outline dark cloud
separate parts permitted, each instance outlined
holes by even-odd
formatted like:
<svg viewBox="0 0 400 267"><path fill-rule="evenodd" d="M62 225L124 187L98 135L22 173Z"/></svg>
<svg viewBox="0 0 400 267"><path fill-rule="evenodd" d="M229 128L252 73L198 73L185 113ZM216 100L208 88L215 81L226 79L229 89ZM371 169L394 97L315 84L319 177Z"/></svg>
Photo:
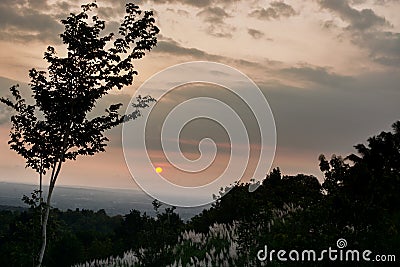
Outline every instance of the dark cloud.
<svg viewBox="0 0 400 267"><path fill-rule="evenodd" d="M211 24L207 29L208 34L215 37L222 38L231 38L233 37L232 33L236 31L236 27L226 24Z"/></svg>
<svg viewBox="0 0 400 267"><path fill-rule="evenodd" d="M331 1L327 0L318 1L323 9L324 8L339 16L342 20L347 21L349 25L343 28L344 32L349 35L349 37L353 43L368 51L372 60L386 66L396 67L400 67L400 33L396 32L386 31L383 29L392 27L390 23L386 18L378 15L371 9L366 9L358 10L350 6L348 2L344 0ZM329 25L328 29L337 26L332 24L332 21L324 24Z"/></svg>
<svg viewBox="0 0 400 267"><path fill-rule="evenodd" d="M248 28L248 34L251 36L255 39L259 39L265 36L266 35L262 32L258 30L250 28Z"/></svg>
<svg viewBox="0 0 400 267"><path fill-rule="evenodd" d="M236 29L236 28L226 23L225 24L225 19L233 17L220 7L205 7L201 11L197 13L197 16L203 19L203 20L207 25L206 31L209 34L216 37L228 38L232 38L232 34Z"/></svg>
<svg viewBox="0 0 400 267"><path fill-rule="evenodd" d="M157 46L153 50L154 53L163 53L175 56L183 56L188 57L205 60L210 60L212 59L217 60L222 57L216 55L212 55L205 52L196 48L187 48L182 46L177 42L169 38L168 38L161 36L160 40L158 41Z"/></svg>
<svg viewBox="0 0 400 267"><path fill-rule="evenodd" d="M24 42L37 41L55 43L60 43L59 34L63 31L63 27L59 20L66 18L72 12L81 12L80 3L73 1L58 1L51 3L46 0L2 0L0 3L0 40L4 40L16 42ZM121 16L124 10L125 1L110 1L103 6L99 5L97 12L101 18L108 20L117 16Z"/></svg>
<svg viewBox="0 0 400 267"><path fill-rule="evenodd" d="M389 32L385 31L375 31L369 32L353 33L352 37L355 43L361 47L366 49L370 51L370 55L371 59L383 65L394 67L400 67L400 33Z"/></svg>
<svg viewBox="0 0 400 267"><path fill-rule="evenodd" d="M154 52L163 53L167 53L172 55L181 56L199 57L202 58L208 57L209 55L203 51L200 50L195 48L186 48L181 46L175 42L161 41L159 41L156 48L153 49Z"/></svg>
<svg viewBox="0 0 400 267"><path fill-rule="evenodd" d="M280 69L279 68L278 72L289 78L290 77L296 80L304 82L311 82L315 84L327 86L336 87L347 85L352 82L352 78L350 76L346 76L340 75L330 71L329 68L317 66L313 66L308 64L300 64L300 65L292 67Z"/></svg>
<svg viewBox="0 0 400 267"><path fill-rule="evenodd" d="M166 54L169 57L190 57L191 60L207 60L227 64L235 67L247 69L247 73L252 73L252 76L256 78L256 73L262 73L262 77L264 77L265 73L269 71L273 68L279 68L282 62L265 59L264 60L260 59L260 62L256 62L243 59L234 59L232 58L214 54L211 54L196 48L188 48L183 46L174 40L161 35L158 42L157 47L152 50L152 53Z"/></svg>
<svg viewBox="0 0 400 267"><path fill-rule="evenodd" d="M224 19L231 17L225 10L219 7L206 7L196 14L200 17L206 22L216 24L220 24L224 23Z"/></svg>
<svg viewBox="0 0 400 267"><path fill-rule="evenodd" d="M293 7L283 2L278 1L274 1L270 3L270 7L266 8L264 8L252 11L249 15L259 19L268 20L275 19L279 19L283 17L289 17L294 16L297 14Z"/></svg>
<svg viewBox="0 0 400 267"><path fill-rule="evenodd" d="M349 27L356 30L365 30L377 27L384 26L388 26L389 24L384 17L379 16L371 9L365 9L359 10L352 8L346 0L337 0L333 1L325 0L321 0L320 3L321 7L332 11L339 15L342 19L350 23Z"/></svg>
<svg viewBox="0 0 400 267"><path fill-rule="evenodd" d="M220 38L232 38L232 33L236 31L235 27L226 23L225 24L225 19L233 16L227 13L225 8L241 0L217 0L213 1L209 0L146 0L149 2L156 4L181 4L194 7L201 9L197 14L198 17L202 18L205 24L205 28L204 29L209 35ZM180 15L188 16L190 14L186 11L181 9L176 11L171 8L167 9Z"/></svg>
<svg viewBox="0 0 400 267"><path fill-rule="evenodd" d="M29 41L36 40L56 42L58 41L58 35L62 30L62 26L53 15L46 14L39 10L40 8L47 7L47 1L7 1L0 1L0 38L4 40L13 41Z"/></svg>

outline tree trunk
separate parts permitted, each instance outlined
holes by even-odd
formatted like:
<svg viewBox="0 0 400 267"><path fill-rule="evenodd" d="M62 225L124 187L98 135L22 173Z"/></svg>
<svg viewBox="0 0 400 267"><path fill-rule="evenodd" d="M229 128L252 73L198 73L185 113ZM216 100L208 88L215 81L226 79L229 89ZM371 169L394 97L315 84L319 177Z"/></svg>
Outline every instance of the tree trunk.
<svg viewBox="0 0 400 267"><path fill-rule="evenodd" d="M54 188L55 182L51 182L50 185L47 198L45 211L42 223L42 234L41 236L42 240L42 244L41 249L39 255L37 267L41 267L43 262L44 254L46 249L47 241L47 225L50 212L51 204L51 198Z"/></svg>
<svg viewBox="0 0 400 267"><path fill-rule="evenodd" d="M43 221L43 191L42 187L43 175L42 165L43 167L42 160L41 158L41 165L39 179L40 179L39 184L39 200L40 210L40 225L42 225Z"/></svg>
<svg viewBox="0 0 400 267"><path fill-rule="evenodd" d="M49 187L46 204L45 211L42 223L42 245L39 254L37 267L41 267L43 262L44 254L46 249L47 241L47 225L49 217L51 205L51 199L55 185L58 176L61 169L61 166L63 161L63 157L62 156L57 167L57 169L54 173L54 168L53 171L50 181ZM56 166L53 167L56 168Z"/></svg>
<svg viewBox="0 0 400 267"><path fill-rule="evenodd" d="M64 157L67 150L66 147L68 138L72 124L72 121L69 126L65 132L63 138L63 146L61 150L60 157L55 162L52 173L50 178L50 182L49 186L45 212L42 223L42 245L39 254L37 267L41 267L42 264L47 243L47 225L49 217L51 205L51 199L54 188L59 174L61 169L62 164L64 161ZM57 165L58 162L58 167Z"/></svg>

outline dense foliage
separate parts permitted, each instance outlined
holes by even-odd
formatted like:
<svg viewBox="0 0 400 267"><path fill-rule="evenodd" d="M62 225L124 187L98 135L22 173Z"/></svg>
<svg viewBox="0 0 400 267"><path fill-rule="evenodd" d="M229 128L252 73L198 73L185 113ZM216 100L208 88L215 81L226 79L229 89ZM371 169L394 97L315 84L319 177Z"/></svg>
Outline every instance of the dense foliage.
<svg viewBox="0 0 400 267"><path fill-rule="evenodd" d="M237 184L210 208L184 223L171 207L159 212L157 202L153 203L158 214L155 218L134 210L124 216L109 217L103 210L96 212L85 210L65 211L53 210L50 228L49 254L45 258L45 266L124 266L265 266L266 262L259 262L256 253L266 245L276 249L322 249L335 246L338 238L347 239L347 247L361 250L368 249L377 254L389 254L400 257L400 121L393 125L394 132L384 132L369 139L367 145L356 145L357 153L344 158L333 155L330 160L320 155L320 168L326 178L321 185L315 177L306 175L283 176L277 168L269 174L257 191L248 193L248 184ZM0 211L0 261L5 266L31 266L34 249L37 245L35 223L37 212L34 207L27 211ZM329 262L312 263L311 266L341 265L341 262ZM280 262L268 262L268 266L281 266Z"/></svg>

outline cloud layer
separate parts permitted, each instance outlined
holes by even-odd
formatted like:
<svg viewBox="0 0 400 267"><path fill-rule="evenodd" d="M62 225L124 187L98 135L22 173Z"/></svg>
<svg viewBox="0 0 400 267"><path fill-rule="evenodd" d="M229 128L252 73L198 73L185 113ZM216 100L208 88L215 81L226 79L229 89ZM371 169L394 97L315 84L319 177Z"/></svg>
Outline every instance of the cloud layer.
<svg viewBox="0 0 400 267"><path fill-rule="evenodd" d="M347 34L352 41L361 48L368 50L370 58L374 61L386 66L399 67L400 65L400 33L388 30L393 28L393 25L383 16L378 15L374 10L370 8L356 9L350 6L349 2L342 0L333 1L321 0L319 3L321 7L328 10L339 17L349 24L343 28L344 33Z"/></svg>
<svg viewBox="0 0 400 267"><path fill-rule="evenodd" d="M154 9L161 32L157 47L142 60L136 63L140 74L137 78L135 87L155 73L170 65L196 60L216 61L237 68L256 82L268 100L276 120L278 139L277 159L274 166L280 166L285 173L307 172L319 176L317 158L320 153L333 154L346 154L353 151L351 146L384 129L388 129L394 120L399 119L400 81L399 73L400 61L400 20L395 10L400 10L400 1L376 0L337 0L333 1L323 0L310 1L290 0L281 1L207 0L150 0L140 2L144 9ZM25 73L33 66L40 68L47 67L41 60L43 52L48 44L60 45L58 35L63 30L58 20L73 12L80 12L78 1L67 2L38 0L2 0L0 6L0 76L22 80L16 73ZM85 160L79 168L92 178L87 186L97 178L104 183L114 171L122 168L126 179L131 183L122 158L121 143L121 128L109 132L111 142L108 155L101 159L102 171L90 175L95 163ZM116 30L123 11L124 1L98 0L99 15L108 21L107 29ZM9 114L4 108L0 108L0 132L4 133L1 153L4 160L11 157L6 144ZM130 96L117 94L99 104L99 114L109 103L129 101ZM8 87L15 82L0 78L0 96L7 94ZM71 169L65 173L72 179L79 174ZM6 164L7 173L12 173L12 162ZM79 184L83 180L78 178L72 183ZM128 92L135 91L129 87Z"/></svg>
<svg viewBox="0 0 400 267"><path fill-rule="evenodd" d="M16 1L8 0L0 1L0 39L7 41L11 41L28 42L36 40L54 42L58 40L57 33L61 33L62 27L56 20L54 15L44 13L43 10L48 10L47 1L36 1L20 0Z"/></svg>

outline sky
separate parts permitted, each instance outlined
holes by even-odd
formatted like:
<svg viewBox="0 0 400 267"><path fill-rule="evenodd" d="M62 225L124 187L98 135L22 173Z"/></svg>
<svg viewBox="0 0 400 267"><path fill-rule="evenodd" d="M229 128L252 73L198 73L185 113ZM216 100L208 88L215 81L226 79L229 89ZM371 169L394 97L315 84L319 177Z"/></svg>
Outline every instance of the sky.
<svg viewBox="0 0 400 267"><path fill-rule="evenodd" d="M390 130L391 124L400 118L400 15L400 0L313 0L307 1L293 0L277 1L255 0L208 0L202 1L186 0L135 1L142 9L153 10L160 31L157 47L135 64L139 73L132 86L113 92L98 104L99 115L109 103L121 102L127 105L137 89L151 76L172 65L193 61L212 61L234 67L254 81L268 101L275 120L277 141L275 158L271 167L279 167L284 174L306 173L323 179L318 167L318 155L347 155L355 152L353 146L384 130ZM59 51L65 51L58 36L64 30L59 21L72 12L77 14L83 1L15 0L1 0L0 5L0 96L7 96L9 87L17 82L28 96L28 69L46 69L43 53L49 44ZM91 157L81 158L64 166L58 184L67 185L121 188L136 188L124 159L121 133L123 128L119 127L108 132L110 140L107 152ZM24 167L24 160L7 146L9 127L9 110L0 105L0 181L31 183L37 183L37 175ZM228 152L223 149L225 132L217 126L203 122L183 132L182 148L186 157L194 159L198 156L198 142L207 136L204 132L215 134L221 149L211 173L220 173L226 164ZM107 30L116 30L124 11L124 1L97 0L99 17L107 21ZM153 156L158 159L155 164L164 168L167 179L185 186L203 184L211 178L192 179L174 171L165 159L159 160L161 147L154 143ZM178 99L188 99L200 93L216 97L224 90L210 85L194 85L176 90L175 94L165 98L164 102L178 103ZM246 114L246 110L236 103L233 97L225 97L231 105ZM161 108L161 112L153 114L156 123L161 121L161 114L169 108Z"/></svg>

